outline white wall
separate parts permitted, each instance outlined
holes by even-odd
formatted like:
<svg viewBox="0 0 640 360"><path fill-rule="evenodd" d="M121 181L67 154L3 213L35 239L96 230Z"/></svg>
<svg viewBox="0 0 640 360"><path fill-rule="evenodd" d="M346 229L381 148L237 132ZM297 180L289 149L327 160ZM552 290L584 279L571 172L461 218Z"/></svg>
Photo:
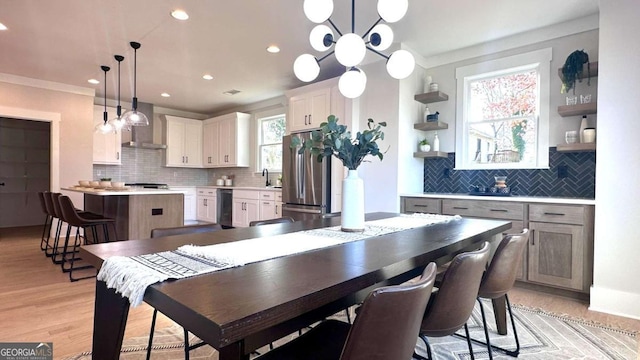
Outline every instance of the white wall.
<svg viewBox="0 0 640 360"><path fill-rule="evenodd" d="M638 137L640 130L638 118L640 111L640 69L636 62L640 55L640 43L634 35L640 33L640 23L638 19L640 4L637 0L600 0L600 25L599 92L598 112L601 125L598 129L597 137L595 246L594 253L594 282L591 292L591 309L640 319L640 282L637 277L640 272L640 238L638 227L640 212L640 144Z"/></svg>

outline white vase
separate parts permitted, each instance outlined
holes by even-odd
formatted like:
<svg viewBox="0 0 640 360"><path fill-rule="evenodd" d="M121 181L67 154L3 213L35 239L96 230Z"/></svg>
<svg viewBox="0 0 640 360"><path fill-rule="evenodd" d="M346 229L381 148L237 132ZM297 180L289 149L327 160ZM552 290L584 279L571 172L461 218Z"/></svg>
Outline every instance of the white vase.
<svg viewBox="0 0 640 360"><path fill-rule="evenodd" d="M364 209L364 189L363 180L359 178L357 170L349 170L347 177L343 180L342 193L342 203L341 226L342 231L349 232L359 232L364 231L365 216Z"/></svg>
<svg viewBox="0 0 640 360"><path fill-rule="evenodd" d="M429 152L431 148L429 144L425 144L427 145L419 145L419 150L422 152Z"/></svg>

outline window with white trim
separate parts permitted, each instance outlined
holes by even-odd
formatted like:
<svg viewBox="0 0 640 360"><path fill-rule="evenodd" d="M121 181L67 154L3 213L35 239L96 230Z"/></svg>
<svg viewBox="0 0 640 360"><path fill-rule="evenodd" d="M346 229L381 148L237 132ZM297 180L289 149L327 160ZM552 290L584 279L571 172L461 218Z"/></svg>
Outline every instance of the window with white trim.
<svg viewBox="0 0 640 360"><path fill-rule="evenodd" d="M258 126L258 169L260 170L265 168L274 172L280 172L282 169L282 139L285 134L286 120L284 113L278 115L260 118L257 120Z"/></svg>
<svg viewBox="0 0 640 360"><path fill-rule="evenodd" d="M456 145L456 169L548 168L548 149L549 87L551 48L461 67L456 69L457 86Z"/></svg>

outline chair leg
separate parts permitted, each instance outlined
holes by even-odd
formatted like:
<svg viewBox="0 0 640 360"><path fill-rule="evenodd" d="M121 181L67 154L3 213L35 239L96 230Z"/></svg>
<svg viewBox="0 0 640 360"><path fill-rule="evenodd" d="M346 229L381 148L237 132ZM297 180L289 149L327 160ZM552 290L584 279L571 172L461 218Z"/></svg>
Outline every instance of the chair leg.
<svg viewBox="0 0 640 360"><path fill-rule="evenodd" d="M514 357L518 357L520 349L520 345L518 336L512 310L509 299L507 294L505 294L505 297L509 313L515 340L516 344L516 350L514 351L505 350L505 351L508 355Z"/></svg>
<svg viewBox="0 0 640 360"><path fill-rule="evenodd" d="M60 264L62 260L57 258L59 254L59 242L60 234L62 230L62 222L59 218L58 220L56 230L56 232L54 236L54 244L52 249L51 258L53 263L56 264Z"/></svg>
<svg viewBox="0 0 640 360"><path fill-rule="evenodd" d="M41 239L41 243L40 247L42 251L46 251L48 244L50 236L50 222L52 221L52 217L51 216L47 214L46 216Z"/></svg>
<svg viewBox="0 0 640 360"><path fill-rule="evenodd" d="M147 349L146 360L149 360L151 355L152 346L156 320L157 316L157 311L158 310L154 309L152 317L151 327L150 329L148 345Z"/></svg>
<svg viewBox="0 0 640 360"><path fill-rule="evenodd" d="M490 343L490 339L488 329L488 327L483 305L479 298L477 300L478 302L480 307L483 324L484 332L485 333L486 345L488 350L489 358L491 360L493 360L492 352L492 348Z"/></svg>
<svg viewBox="0 0 640 360"><path fill-rule="evenodd" d="M432 360L432 354L430 345L426 336L421 334L420 333L419 338L425 343L426 351L427 349L428 359L423 356L416 353L415 349L412 357L421 360Z"/></svg>
<svg viewBox="0 0 640 360"><path fill-rule="evenodd" d="M468 346L470 353L471 360L475 360L471 340L469 333L468 327L466 323L465 322L464 328Z"/></svg>
<svg viewBox="0 0 640 360"><path fill-rule="evenodd" d="M71 253L71 261L69 273L69 277L71 282L91 278L95 278L97 274L96 275L92 275L76 278L73 277L73 270L79 270L88 269L94 267L92 265L88 265L79 267L75 267L74 264L76 259L75 256L78 251L79 253L79 248L82 243L82 238L83 238L80 234L80 228L78 228L76 233L76 237L74 241L73 249ZM82 260L79 257L78 260ZM85 231L86 236L86 228Z"/></svg>
<svg viewBox="0 0 640 360"><path fill-rule="evenodd" d="M350 314L349 308L346 308L345 311L348 323L351 324L352 324Z"/></svg>

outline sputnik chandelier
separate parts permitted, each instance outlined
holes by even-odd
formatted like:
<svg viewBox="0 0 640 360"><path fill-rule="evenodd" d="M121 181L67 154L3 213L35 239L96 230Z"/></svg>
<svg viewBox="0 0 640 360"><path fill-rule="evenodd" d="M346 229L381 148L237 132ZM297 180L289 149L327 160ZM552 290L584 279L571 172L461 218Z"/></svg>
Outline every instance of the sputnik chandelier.
<svg viewBox="0 0 640 360"><path fill-rule="evenodd" d="M334 50L319 59L310 54L302 54L294 61L294 72L297 78L307 83L316 79L320 71L319 63L330 55L335 53L336 58L340 64L346 67L345 73L340 77L338 86L341 93L348 98L358 98L364 91L367 79L366 75L362 69L358 67L364 58L367 50L379 55L387 60L386 67L389 75L396 79L403 79L407 77L413 72L415 65L415 60L412 54L406 50L396 50L389 57L380 52L389 48L393 42L393 31L389 26L380 22L391 23L399 21L406 14L408 7L408 0L378 0L377 7L379 18L362 37L355 33L355 0L352 0L351 29L350 33L343 34L330 18L333 12L333 0L305 0L303 6L306 17L311 21L317 24L311 31L309 38L312 47L316 50L322 52L327 51L335 44ZM324 22L329 23L339 37L336 42L332 29Z"/></svg>

